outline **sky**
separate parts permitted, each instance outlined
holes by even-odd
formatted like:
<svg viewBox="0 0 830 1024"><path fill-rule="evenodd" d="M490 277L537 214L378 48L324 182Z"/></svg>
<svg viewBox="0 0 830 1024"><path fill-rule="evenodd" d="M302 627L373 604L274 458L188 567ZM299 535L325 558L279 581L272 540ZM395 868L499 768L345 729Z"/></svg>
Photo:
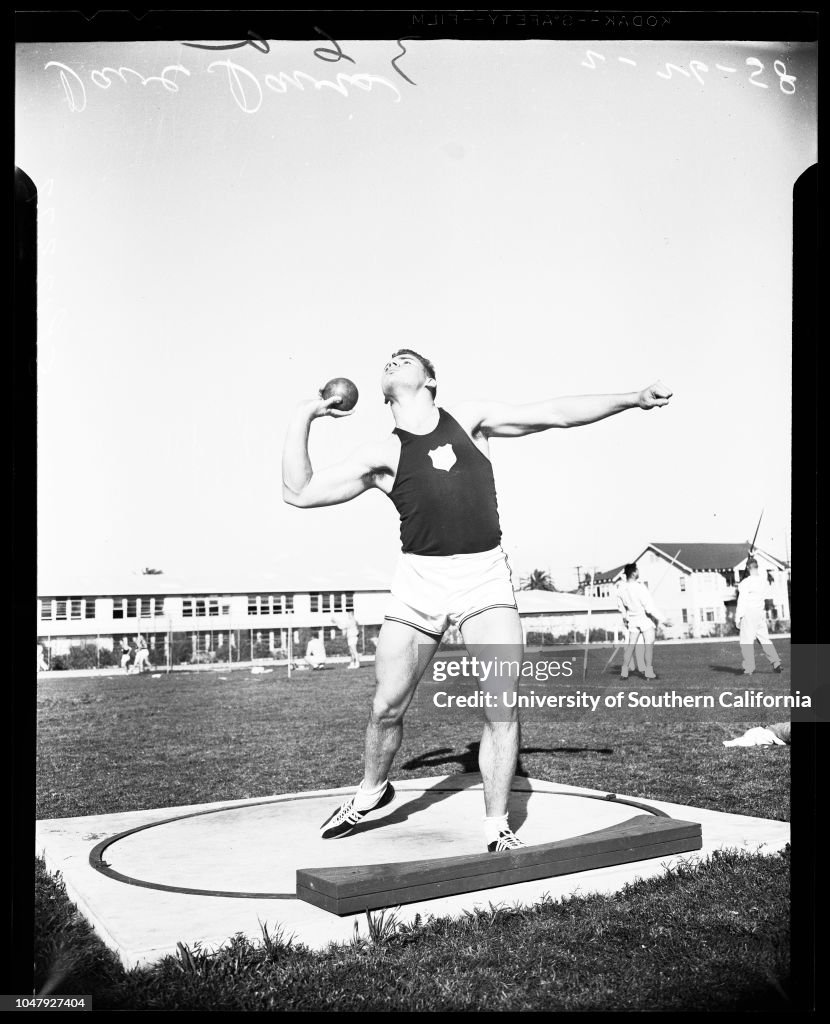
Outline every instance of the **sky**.
<svg viewBox="0 0 830 1024"><path fill-rule="evenodd" d="M314 57L314 43L272 41L267 55L251 47L216 53L174 42L20 45L16 70L16 161L39 189L38 563L51 578L158 568L170 573L392 571L399 546L397 514L380 491L332 508L299 511L281 500L280 453L291 411L332 376L348 376L361 391L355 416L312 424L312 464L326 466L393 426L378 389L383 362L399 346L423 351L437 366L439 405L476 397L520 404L558 395L631 392L662 378L675 392L668 408L630 411L595 425L491 442L505 549L517 573L546 568L563 590L576 586L576 567L604 569L630 560L652 539L729 542L750 539L763 509L758 544L782 558L789 552L792 186L816 158L815 47L809 44L550 40L511 42L410 41L396 71L394 42L349 42L337 64Z"/></svg>

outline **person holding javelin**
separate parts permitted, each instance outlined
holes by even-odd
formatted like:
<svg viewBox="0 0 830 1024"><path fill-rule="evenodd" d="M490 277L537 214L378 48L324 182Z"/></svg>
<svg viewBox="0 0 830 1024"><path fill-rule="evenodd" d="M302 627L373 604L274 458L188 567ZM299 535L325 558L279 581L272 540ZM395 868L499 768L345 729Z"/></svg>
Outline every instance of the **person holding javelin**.
<svg viewBox="0 0 830 1024"><path fill-rule="evenodd" d="M624 568L625 581L620 583L617 588L617 601L627 636L620 678L627 679L634 651L640 638L644 641L644 675L646 679L657 679L653 666L653 653L656 636L656 628L660 623L669 624L657 607L647 587L639 581L639 570L636 563L629 563Z"/></svg>
<svg viewBox="0 0 830 1024"><path fill-rule="evenodd" d="M346 799L322 826L322 839L340 838L354 831L367 814L388 805L395 796L388 774L402 741L404 716L421 678L449 624L457 624L471 657L497 644L506 664L521 665L523 640L508 561L501 547L501 532L489 446L490 438L514 438L553 428L568 428L592 423L632 408L649 409L667 405L672 392L660 382L635 393L552 398L522 405L486 400L458 402L451 411L436 404L436 371L430 360L410 349L400 349L383 366L380 389L395 421L391 435L363 445L341 463L322 470L313 469L307 448L311 425L318 417L352 415L337 409L340 397L306 399L296 408L288 428L283 454L283 499L292 506L308 508L344 503L375 487L388 495L400 516L402 549L376 651L376 686L365 742L364 775L355 795ZM508 824L508 805L519 749L519 723L515 709L486 709L479 756L485 803L484 839L490 853L522 847ZM516 691L519 673L507 667L508 675L481 685Z"/></svg>

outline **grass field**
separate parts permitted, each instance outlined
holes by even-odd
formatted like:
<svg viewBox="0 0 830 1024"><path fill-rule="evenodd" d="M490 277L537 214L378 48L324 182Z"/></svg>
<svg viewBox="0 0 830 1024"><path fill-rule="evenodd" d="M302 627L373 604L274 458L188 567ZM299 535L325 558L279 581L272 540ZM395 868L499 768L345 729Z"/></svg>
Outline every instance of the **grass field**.
<svg viewBox="0 0 830 1024"><path fill-rule="evenodd" d="M432 920L404 930L387 913L373 940L314 953L285 943L271 933L255 944L238 937L216 955L185 949L152 968L126 972L74 911L60 883L38 863L36 913L37 985L59 993L93 993L96 1009L301 1009L726 1010L787 1008L789 995L789 854L763 857L727 853L657 880L639 883L614 896L574 899L522 911L500 910L452 922ZM180 673L160 677L49 678L38 683L38 819L227 800L356 784L362 771L362 738L373 686L372 670L296 673L289 683L284 668L261 676L246 670ZM789 819L789 748L723 748L722 739L787 715L754 711L728 720L616 720L609 716L523 717L521 770L539 779L781 820ZM477 770L478 725L432 714L426 685L424 698L413 704L392 778L410 778ZM735 644L659 647L660 687L696 691L728 685L743 689L743 679L731 678L739 655ZM593 652L588 680L597 679L609 652ZM776 680L760 663L754 689ZM617 666L602 681L619 684ZM786 666L788 643L778 642Z"/></svg>

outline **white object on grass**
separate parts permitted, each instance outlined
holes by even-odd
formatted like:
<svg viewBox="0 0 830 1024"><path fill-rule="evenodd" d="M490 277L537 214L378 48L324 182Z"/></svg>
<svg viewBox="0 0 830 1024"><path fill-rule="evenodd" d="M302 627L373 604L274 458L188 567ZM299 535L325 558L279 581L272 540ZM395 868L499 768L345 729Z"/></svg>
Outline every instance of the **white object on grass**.
<svg viewBox="0 0 830 1024"><path fill-rule="evenodd" d="M728 747L739 746L756 746L787 745L775 733L768 729L763 727L753 727L741 736L731 740L723 741L723 745Z"/></svg>

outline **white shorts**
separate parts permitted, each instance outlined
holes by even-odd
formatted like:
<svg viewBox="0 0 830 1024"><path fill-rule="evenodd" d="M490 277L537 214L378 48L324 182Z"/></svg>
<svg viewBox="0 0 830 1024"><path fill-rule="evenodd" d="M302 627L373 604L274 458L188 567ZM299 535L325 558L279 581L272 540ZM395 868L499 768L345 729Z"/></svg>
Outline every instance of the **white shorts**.
<svg viewBox="0 0 830 1024"><path fill-rule="evenodd" d="M636 642L641 634L648 637L650 631L653 635L656 631L654 623L651 619L646 616L633 615L628 617L628 625L627 629L628 635L628 642Z"/></svg>
<svg viewBox="0 0 830 1024"><path fill-rule="evenodd" d="M498 547L485 552L444 556L424 556L407 553L402 554L391 586L392 595L385 616L387 620L405 623L435 639L440 639L450 624L461 627L467 619L486 610L499 607L517 608L509 564L502 548Z"/></svg>

